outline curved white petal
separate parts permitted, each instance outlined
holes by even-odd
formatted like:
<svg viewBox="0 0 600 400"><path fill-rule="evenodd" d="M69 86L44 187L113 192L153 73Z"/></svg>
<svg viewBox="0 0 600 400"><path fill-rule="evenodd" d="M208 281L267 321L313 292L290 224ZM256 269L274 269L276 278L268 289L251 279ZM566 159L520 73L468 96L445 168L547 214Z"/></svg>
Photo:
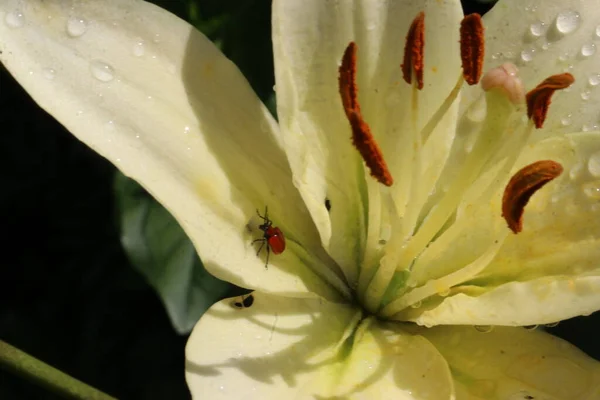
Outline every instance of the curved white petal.
<svg viewBox="0 0 600 400"><path fill-rule="evenodd" d="M488 325L523 326L552 323L580 315L588 315L600 309L600 269L592 272L597 276L551 277L540 278L522 282L510 282L491 289L487 288L482 290L476 287L462 287L459 293L448 297L432 309L423 311L411 310L404 313L404 319L426 326L443 325Z"/></svg>
<svg viewBox="0 0 600 400"><path fill-rule="evenodd" d="M518 400L533 399L556 400L591 400L600 398L600 364L570 344L561 339L537 330L529 331L522 328L497 327L487 333L479 332L472 327L439 327L418 331L426 338L432 342L447 360L453 373L458 400L478 400L501 399Z"/></svg>
<svg viewBox="0 0 600 400"><path fill-rule="evenodd" d="M269 399L290 398L307 399L320 398L417 400L427 398L453 400L452 378L446 362L432 345L421 337L398 331L399 325L380 325L374 321L361 323L353 337L348 337L361 317L360 312L349 306L337 305L313 299L295 299L272 296L255 292L252 307L239 309L231 306L232 299L225 300L212 307L202 318L194 330L186 348L186 378L193 397L216 399L244 398L249 399Z"/></svg>
<svg viewBox="0 0 600 400"><path fill-rule="evenodd" d="M380 145L396 182L392 188L393 199L404 207L411 185L415 155L412 151L415 130L420 130L450 92L460 75L460 64L458 46L458 23L462 14L459 1L397 1L375 0L333 2L314 0L300 2L283 0L273 2L273 34L279 117L294 179L317 224L324 245L354 281L358 273L356 266L362 262L367 227L366 216L380 215L378 211L370 212L365 208L367 204L374 210L382 206L377 199L369 197L365 179L370 179L357 150L352 147L350 126L343 111L338 88L338 68L345 48L353 40L358 46L357 84L363 115ZM402 80L401 69L405 38L410 24L420 11L425 11L425 89L419 93L417 105L411 105L412 87ZM428 184L433 185L445 158L454 132L455 109L453 107L431 136L436 138L426 145L431 157L424 157L420 162ZM369 219L368 226L379 235L380 221ZM331 212L326 212L325 199L331 202ZM418 189L428 193L422 181ZM413 116L417 125L413 129Z"/></svg>
<svg viewBox="0 0 600 400"><path fill-rule="evenodd" d="M564 166L563 174L534 194L525 208L523 219L523 231L518 234L510 234L496 256L486 268L463 285L454 288L452 294L431 310L408 310L403 317L424 325L447 324L508 325L529 325L549 323L600 310L600 218L600 137L595 133L580 133L547 139L529 147L518 161L514 171L537 160L554 160ZM490 232L505 230L500 215L500 203L496 198L487 211L491 215ZM466 251L461 244L446 252L458 252L452 259L463 257ZM473 233L480 232L479 225L473 221ZM469 243L477 247L478 239L472 238ZM482 238L488 237L488 231L481 231ZM489 221L483 214L479 220Z"/></svg>
<svg viewBox="0 0 600 400"><path fill-rule="evenodd" d="M600 8L597 1L528 0L500 0L484 18L486 28L486 49L485 68L489 69L507 61L516 63L519 68L526 90L530 90L550 75L566 72L573 74L576 80L573 86L556 94L553 99L549 114L543 129L538 134L545 135L583 130L598 130L600 95L600 71L598 67L600 60L600 38L599 34Z"/></svg>
<svg viewBox="0 0 600 400"><path fill-rule="evenodd" d="M40 105L54 116L81 140L110 160L125 173L138 181L169 209L192 239L208 270L219 277L245 287L259 287L281 293L304 295L311 290L327 295L332 290L324 288L307 265L329 269L315 258L314 250L320 247L317 233L297 191L292 185L290 168L282 151L275 123L238 70L202 35L185 22L149 3L134 0L88 1L21 1L7 0L0 3L0 60ZM264 254L258 258L251 240L262 237L255 209L262 211L269 206L269 215L288 237L288 250L280 256L271 256L269 269L265 268Z"/></svg>

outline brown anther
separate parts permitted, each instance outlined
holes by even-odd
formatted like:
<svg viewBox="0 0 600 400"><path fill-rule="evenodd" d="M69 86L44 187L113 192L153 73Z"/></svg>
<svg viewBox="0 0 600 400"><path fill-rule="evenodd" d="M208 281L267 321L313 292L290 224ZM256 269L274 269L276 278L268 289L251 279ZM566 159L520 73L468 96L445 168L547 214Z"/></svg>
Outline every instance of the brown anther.
<svg viewBox="0 0 600 400"><path fill-rule="evenodd" d="M478 83L482 75L484 54L484 28L479 14L474 13L464 17L461 22L460 31L460 41L463 76L465 80L470 86Z"/></svg>
<svg viewBox="0 0 600 400"><path fill-rule="evenodd" d="M345 50L339 70L339 88L342 101L347 116L349 119L349 110L356 110L360 112L360 108L357 97L356 70L357 59L356 55L357 51L357 47L354 42L350 42Z"/></svg>
<svg viewBox="0 0 600 400"><path fill-rule="evenodd" d="M541 160L526 166L517 172L509 181L505 189L502 202L502 215L506 221L510 229L516 234L522 231L523 217L524 209L532 195L546 184L560 175L563 171L562 165L552 160Z"/></svg>
<svg viewBox="0 0 600 400"><path fill-rule="evenodd" d="M374 178L381 183L390 187L393 183L393 179L384 160L383 155L372 134L368 125L362 117L358 100L358 90L356 82L357 48L355 43L351 41L345 50L339 70L339 90L345 112L351 126L352 132L352 142L356 149L358 150Z"/></svg>
<svg viewBox="0 0 600 400"><path fill-rule="evenodd" d="M526 96L527 108L528 117L534 122L536 128L541 128L546 118L549 106L551 102L551 98L555 91L569 87L575 80L573 76L569 73L564 73L551 76L547 78L535 88L528 92Z"/></svg>
<svg viewBox="0 0 600 400"><path fill-rule="evenodd" d="M420 12L415 18L412 23L407 34L404 52L403 62L401 66L403 74L403 78L408 84L412 83L412 75L414 71L418 89L423 89L424 55L424 16L425 16L424 12Z"/></svg>

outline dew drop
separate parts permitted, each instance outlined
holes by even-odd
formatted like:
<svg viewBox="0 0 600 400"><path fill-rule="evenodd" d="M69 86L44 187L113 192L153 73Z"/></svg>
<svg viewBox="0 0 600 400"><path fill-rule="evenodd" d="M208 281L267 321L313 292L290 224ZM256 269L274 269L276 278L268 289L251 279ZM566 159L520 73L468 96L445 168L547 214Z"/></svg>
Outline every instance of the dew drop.
<svg viewBox="0 0 600 400"><path fill-rule="evenodd" d="M487 333L491 332L493 330L493 326L489 325L474 325L474 327L478 332Z"/></svg>
<svg viewBox="0 0 600 400"><path fill-rule="evenodd" d="M189 134L190 132L190 128L189 126L185 126L184 129L184 134Z"/></svg>
<svg viewBox="0 0 600 400"><path fill-rule="evenodd" d="M563 52L565 53L560 54L558 58L559 63L560 62L564 62L566 61L570 58L570 54L567 52Z"/></svg>
<svg viewBox="0 0 600 400"><path fill-rule="evenodd" d="M54 80L55 76L55 70L51 68L46 68L42 70L42 76L47 79L50 80Z"/></svg>
<svg viewBox="0 0 600 400"><path fill-rule="evenodd" d="M529 49L521 51L520 56L521 60L524 62L530 62L533 58L534 52L535 54L535 49Z"/></svg>
<svg viewBox="0 0 600 400"><path fill-rule="evenodd" d="M134 56L139 57L143 56L145 52L144 42L142 40L138 40L138 42L137 40L133 46L132 51L132 52Z"/></svg>
<svg viewBox="0 0 600 400"><path fill-rule="evenodd" d="M578 163L572 167L569 171L569 175L570 179L574 181L580 176L582 171L584 167L582 163Z"/></svg>
<svg viewBox="0 0 600 400"><path fill-rule="evenodd" d="M598 25L595 30L595 37L596 39L600 39L600 25Z"/></svg>
<svg viewBox="0 0 600 400"><path fill-rule="evenodd" d="M527 330L534 330L538 328L538 325L529 325L522 327Z"/></svg>
<svg viewBox="0 0 600 400"><path fill-rule="evenodd" d="M562 34L568 34L576 30L579 26L581 22L580 14L577 11L569 10L567 11L559 12L555 20L555 24L556 30Z"/></svg>
<svg viewBox="0 0 600 400"><path fill-rule="evenodd" d="M530 25L529 30L530 35L534 37L540 37L545 31L545 25L544 23L540 21L541 22L537 22Z"/></svg>
<svg viewBox="0 0 600 400"><path fill-rule="evenodd" d="M11 28L19 28L23 26L25 22L25 19L23 13L19 11L14 11L6 14L5 19L5 24Z"/></svg>
<svg viewBox="0 0 600 400"><path fill-rule="evenodd" d="M561 118L561 125L566 126L572 125L571 124L572 122L571 117L572 119L572 114L569 114Z"/></svg>
<svg viewBox="0 0 600 400"><path fill-rule="evenodd" d="M589 159L588 162L588 170L591 175L595 177L600 177L600 152L595 152L597 153L592 154Z"/></svg>
<svg viewBox="0 0 600 400"><path fill-rule="evenodd" d="M111 66L106 63L99 60L95 60L90 63L90 70L93 76L98 80L102 82L108 82L114 80L114 70Z"/></svg>
<svg viewBox="0 0 600 400"><path fill-rule="evenodd" d="M586 44L582 46L580 52L581 56L585 57L589 57L593 55L595 53L596 49L596 48L595 44L591 43L592 44Z"/></svg>
<svg viewBox="0 0 600 400"><path fill-rule="evenodd" d="M422 304L421 300L416 302L410 305L411 308L420 308Z"/></svg>
<svg viewBox="0 0 600 400"><path fill-rule="evenodd" d="M582 185L582 190L583 192L589 199L600 200L600 181L591 181L593 182L589 182Z"/></svg>
<svg viewBox="0 0 600 400"><path fill-rule="evenodd" d="M450 293L450 289L446 289L441 291L440 292L439 290L437 294L442 297L447 297Z"/></svg>
<svg viewBox="0 0 600 400"><path fill-rule="evenodd" d="M589 76L588 80L588 84L591 86L597 86L599 83L600 85L600 74L598 74L596 73Z"/></svg>
<svg viewBox="0 0 600 400"><path fill-rule="evenodd" d="M591 93L591 91L589 90L583 90L580 95L582 100L586 101L590 99Z"/></svg>
<svg viewBox="0 0 600 400"><path fill-rule="evenodd" d="M555 322L551 323L545 324L545 327L551 328L555 327L560 323L558 322Z"/></svg>
<svg viewBox="0 0 600 400"><path fill-rule="evenodd" d="M88 25L86 20L80 18L72 17L67 21L67 25L66 29L68 34L72 37L79 37L83 35L87 30Z"/></svg>

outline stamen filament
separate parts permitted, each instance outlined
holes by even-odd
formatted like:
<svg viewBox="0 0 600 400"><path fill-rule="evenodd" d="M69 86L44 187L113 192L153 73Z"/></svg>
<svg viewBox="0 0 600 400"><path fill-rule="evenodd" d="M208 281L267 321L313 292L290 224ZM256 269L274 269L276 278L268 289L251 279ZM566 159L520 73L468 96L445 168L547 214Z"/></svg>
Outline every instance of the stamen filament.
<svg viewBox="0 0 600 400"><path fill-rule="evenodd" d="M487 93L488 101L494 101L496 113L488 113L482 126L480 134L472 151L467 157L458 174L457 178L425 219L415 234L407 244L399 257L397 265L399 269L407 268L415 257L423 250L455 210L462 197L461 195L478 175L503 136L509 115L514 111L514 106L504 95L495 93Z"/></svg>
<svg viewBox="0 0 600 400"><path fill-rule="evenodd" d="M429 281L422 286L404 294L381 309L379 315L385 318L389 318L405 309L411 305L419 302L429 297L450 289L455 286L467 281L474 277L486 268L496 255L507 235L504 231L484 253L475 260L464 267L441 278Z"/></svg>

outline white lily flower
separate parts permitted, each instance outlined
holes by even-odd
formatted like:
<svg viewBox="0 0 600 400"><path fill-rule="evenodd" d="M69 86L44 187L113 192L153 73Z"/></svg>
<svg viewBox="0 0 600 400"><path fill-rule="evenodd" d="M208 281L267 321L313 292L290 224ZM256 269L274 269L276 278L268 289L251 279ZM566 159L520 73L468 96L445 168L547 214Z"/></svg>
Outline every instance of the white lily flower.
<svg viewBox="0 0 600 400"><path fill-rule="evenodd" d="M275 122L239 72L204 36L170 13L143 1L4 0L0 5L0 60L36 101L79 138L141 184L169 209L192 239L207 269L217 277L255 291L251 298L221 301L210 309L195 327L187 347L187 381L194 397L213 399L345 398L358 399L600 399L600 370L598 363L570 345L543 332L525 330L518 326L547 324L600 309L600 137L585 130L596 130L600 63L594 49L600 12L598 1L500 0L487 18L483 85L463 86L462 60L466 78L477 82L477 53L483 49L475 25L466 24L461 54L459 28L463 15L458 0L366 0L360 1L274 0L273 29L279 123ZM256 211L268 206L269 219L285 236L286 251L257 255L253 241L264 237ZM556 94L542 129L533 129L543 122L548 103L543 91L550 85L569 86L567 71L577 79L570 88ZM551 75L554 80L535 90L524 107L522 87L530 91ZM471 326L497 326L487 334L475 329Z"/></svg>

